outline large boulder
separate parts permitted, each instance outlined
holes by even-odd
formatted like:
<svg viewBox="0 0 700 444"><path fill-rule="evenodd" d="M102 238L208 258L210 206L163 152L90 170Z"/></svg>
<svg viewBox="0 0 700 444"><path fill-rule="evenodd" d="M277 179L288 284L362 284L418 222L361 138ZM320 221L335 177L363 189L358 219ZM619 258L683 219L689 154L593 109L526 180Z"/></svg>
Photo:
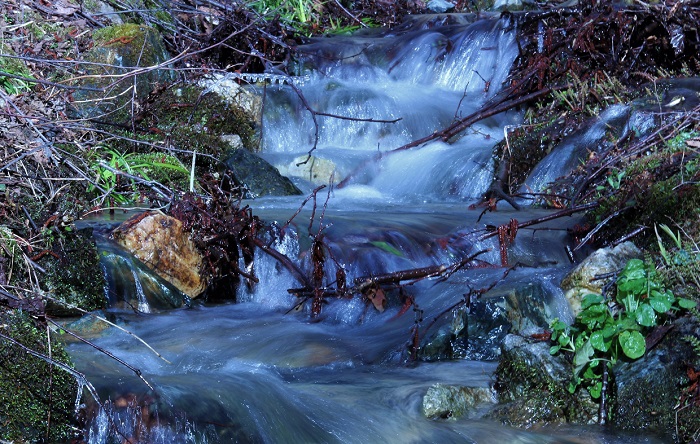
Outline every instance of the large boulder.
<svg viewBox="0 0 700 444"><path fill-rule="evenodd" d="M207 279L202 275L203 265L203 257L190 238L188 233L184 231L182 223L177 219L152 210L130 218L112 232L112 236L119 244L130 252L160 276L191 298L199 296L207 288Z"/></svg>

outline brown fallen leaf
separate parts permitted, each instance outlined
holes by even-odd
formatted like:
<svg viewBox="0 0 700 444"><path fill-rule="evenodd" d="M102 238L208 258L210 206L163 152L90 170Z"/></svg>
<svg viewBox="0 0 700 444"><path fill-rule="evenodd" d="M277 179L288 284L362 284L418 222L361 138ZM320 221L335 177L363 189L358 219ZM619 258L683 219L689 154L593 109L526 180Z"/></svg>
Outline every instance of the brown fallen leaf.
<svg viewBox="0 0 700 444"><path fill-rule="evenodd" d="M374 306L380 313L384 311L387 303L386 298L384 291L380 288L370 288L367 293L366 296L372 303Z"/></svg>

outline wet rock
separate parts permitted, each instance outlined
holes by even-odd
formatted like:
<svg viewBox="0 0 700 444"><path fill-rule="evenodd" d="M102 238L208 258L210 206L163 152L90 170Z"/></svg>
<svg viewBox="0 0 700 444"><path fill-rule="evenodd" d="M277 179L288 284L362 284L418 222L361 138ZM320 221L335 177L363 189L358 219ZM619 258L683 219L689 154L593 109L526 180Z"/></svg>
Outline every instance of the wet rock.
<svg viewBox="0 0 700 444"><path fill-rule="evenodd" d="M240 85L236 77L228 76L217 76L206 78L199 82L200 86L206 90L214 92L230 104L242 109L249 117L253 121L259 126L262 124L262 116L263 102L261 96Z"/></svg>
<svg viewBox="0 0 700 444"><path fill-rule="evenodd" d="M108 315L103 310L99 310L92 313L88 313L76 320L69 320L62 326L84 339L93 340L101 336L112 327L109 324L99 319L98 316L107 319ZM67 333L59 331L56 333L61 334L61 338L65 343L80 342L78 339Z"/></svg>
<svg viewBox="0 0 700 444"><path fill-rule="evenodd" d="M112 232L112 237L123 247L163 278L185 294L192 298L199 296L207 287L207 282L201 273L203 266L203 257L184 230L181 222L175 218L156 212L146 212L133 217L122 224Z"/></svg>
<svg viewBox="0 0 700 444"><path fill-rule="evenodd" d="M234 150L231 155L225 162L237 183L247 188L249 197L299 195L303 193L293 184L289 178L281 175L277 169L258 156L245 150Z"/></svg>
<svg viewBox="0 0 700 444"><path fill-rule="evenodd" d="M643 257L641 252L632 242L625 242L613 248L602 248L593 253L583 261L562 280L561 287L565 291L565 295L571 306L574 316L581 311L581 299L588 294L601 294L603 287L612 281L613 276L603 279L596 279L596 277L620 271L630 259Z"/></svg>
<svg viewBox="0 0 700 444"><path fill-rule="evenodd" d="M681 403L678 402L684 387L690 386L687 370L689 366L700 367L700 359L688 342L682 338L687 335L698 336L700 329L696 321L687 318L683 318L674 323L674 327L655 348L647 352L645 356L635 361L622 363L614 368L614 375L617 388L617 413L614 417L616 425L621 428L633 430L643 430L653 433L666 436L669 442L693 442L695 433L700 429L700 406L695 405L688 399Z"/></svg>
<svg viewBox="0 0 700 444"><path fill-rule="evenodd" d="M490 388L457 386L440 384L435 384L429 388L426 394L423 398L422 409L423 415L430 419L456 419L467 415L476 410L479 405L490 403L495 403L495 396L493 392Z"/></svg>
<svg viewBox="0 0 700 444"><path fill-rule="evenodd" d="M565 321L573 321L569 309L560 289L547 280L539 280L528 283L501 287L487 294L472 304L468 312L464 307L456 310L450 324L445 326L421 348L420 358L428 361L450 359L495 360L500 357L502 340L510 333L529 335L542 332L553 318L559 318Z"/></svg>
<svg viewBox="0 0 700 444"><path fill-rule="evenodd" d="M117 244L105 239L98 239L101 266L105 269L107 278L106 290L109 300L109 306L128 309L135 308L142 312L151 312L181 307L190 303L188 296L161 277L132 254Z"/></svg>
<svg viewBox="0 0 700 444"><path fill-rule="evenodd" d="M295 158L290 162L277 168L281 174L290 177L297 177L308 181L316 185L330 184L332 178L334 183L338 183L344 179L344 175L339 174L336 164L330 160L313 156L308 156L304 155Z"/></svg>
<svg viewBox="0 0 700 444"><path fill-rule="evenodd" d="M549 342L537 342L515 335L507 335L503 343L502 357L496 372L496 380L495 387L500 404L485 416L511 426L524 427L554 423L572 422L579 424L592 424L596 422L598 413L598 405L592 401L586 390L578 390L574 396L567 390L572 374L571 366L562 355L552 356L549 352L550 346Z"/></svg>

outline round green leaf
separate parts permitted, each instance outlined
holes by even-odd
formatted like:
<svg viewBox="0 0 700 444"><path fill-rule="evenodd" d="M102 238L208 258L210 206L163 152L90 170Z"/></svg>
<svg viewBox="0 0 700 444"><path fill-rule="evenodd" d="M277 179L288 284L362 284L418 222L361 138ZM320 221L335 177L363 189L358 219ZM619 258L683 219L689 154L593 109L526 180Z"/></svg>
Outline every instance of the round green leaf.
<svg viewBox="0 0 700 444"><path fill-rule="evenodd" d="M632 359L637 359L644 355L646 346L644 337L639 331L623 331L618 338L623 351L626 356Z"/></svg>
<svg viewBox="0 0 700 444"><path fill-rule="evenodd" d="M641 304L635 314L636 320L640 325L647 327L651 327L656 325L657 321L657 316L655 311L650 304Z"/></svg>
<svg viewBox="0 0 700 444"><path fill-rule="evenodd" d="M608 350L608 346L605 341L605 337L603 331L599 330L592 333L591 336L590 341L593 348L605 352Z"/></svg>

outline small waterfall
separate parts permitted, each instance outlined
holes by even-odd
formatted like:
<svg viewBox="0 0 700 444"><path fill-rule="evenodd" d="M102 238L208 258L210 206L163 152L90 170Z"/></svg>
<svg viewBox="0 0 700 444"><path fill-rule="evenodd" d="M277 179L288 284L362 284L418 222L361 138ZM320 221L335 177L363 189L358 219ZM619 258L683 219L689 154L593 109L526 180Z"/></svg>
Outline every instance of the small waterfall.
<svg viewBox="0 0 700 444"><path fill-rule="evenodd" d="M312 182L329 183L331 172L337 183L362 164L367 162L375 164L355 176L354 185L362 189L360 197L372 196L392 201L448 201L472 199L484 192L491 180L491 149L503 136L503 125L516 122L519 116L510 113L487 120L475 126L456 143L448 144L437 142L402 153L387 155L389 151L444 128L461 117L471 114L499 91L517 54L514 32L502 20L482 20L474 23L444 26L403 32L398 34L373 34L357 37L320 39L300 49L299 72L306 80L299 86L271 85L266 88L263 143L263 155L286 174L298 176L300 181L310 179L307 169L295 170L295 165L304 161L306 154L316 145L313 156L326 162ZM307 106L325 115L316 115L317 128ZM379 163L370 160L379 153L386 157ZM357 191L339 193L353 197ZM328 115L341 116L357 120L339 119ZM396 122L379 124L376 120Z"/></svg>

